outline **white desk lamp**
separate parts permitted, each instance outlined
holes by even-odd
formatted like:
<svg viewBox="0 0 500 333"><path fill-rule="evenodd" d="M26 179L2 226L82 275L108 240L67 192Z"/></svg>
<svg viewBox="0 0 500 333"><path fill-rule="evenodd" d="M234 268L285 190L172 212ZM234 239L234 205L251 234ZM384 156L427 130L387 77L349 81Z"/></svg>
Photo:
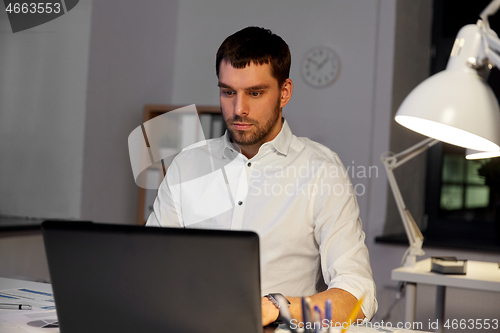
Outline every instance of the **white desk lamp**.
<svg viewBox="0 0 500 333"><path fill-rule="evenodd" d="M417 86L405 99L397 111L395 119L399 124L430 137L398 154L389 152L382 154L381 159L385 167L390 185L409 240L410 246L403 258L404 266L415 266L416 257L425 254L422 249L423 237L410 212L406 207L393 173L394 169L441 141L467 148L483 151L500 152L500 110L494 94L486 81L490 70L495 66L500 67L500 40L495 32L489 28L488 16L495 14L500 7L500 0L493 0L483 11L476 25L465 25L457 35L446 69L430 77Z"/></svg>

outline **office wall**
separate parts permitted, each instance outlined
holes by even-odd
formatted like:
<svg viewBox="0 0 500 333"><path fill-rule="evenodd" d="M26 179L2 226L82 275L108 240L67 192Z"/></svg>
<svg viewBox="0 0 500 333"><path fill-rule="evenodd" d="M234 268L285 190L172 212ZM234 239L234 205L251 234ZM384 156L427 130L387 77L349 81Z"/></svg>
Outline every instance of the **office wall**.
<svg viewBox="0 0 500 333"><path fill-rule="evenodd" d="M173 65L173 51L175 47L177 25L177 1L154 0L126 2L118 0L102 0L95 2L93 7L92 30L90 44L88 90L86 115L84 159L82 181L82 209L81 218L100 222L127 223L136 223L137 199L138 191L134 181L128 154L128 134L142 123L142 107L147 103L169 103L171 99Z"/></svg>
<svg viewBox="0 0 500 333"><path fill-rule="evenodd" d="M430 73L431 48L432 8L433 1L429 0L411 1L402 0L397 2L397 14L395 34L394 83L392 90L392 102L390 125L391 138L390 143L390 151L395 152L400 152L427 138L396 123L394 117L400 105L411 90L428 77ZM426 154L421 154L393 172L398 180L398 184L409 209L418 225L422 227L424 211L424 202ZM387 215L385 221L384 231L388 234L404 233L404 228L391 191L388 197Z"/></svg>
<svg viewBox="0 0 500 333"><path fill-rule="evenodd" d="M393 30L393 54L391 83L385 92L391 99L391 104L382 112L385 116L384 123L385 128L376 129L376 133L387 132L385 150L380 144L374 152L377 158L385 151L390 150L397 153L413 145L424 137L406 129L394 121L393 117L399 106L408 93L429 75L429 71L432 13L432 0L415 1L407 0L400 0L394 3ZM381 181L372 184L378 188L385 188L384 192L373 189L374 193L372 197L373 202L371 206L375 214L385 212L384 216L380 215L376 220L369 239L371 255L374 262L373 268L375 277L378 282L379 293L383 292L380 287L393 284L390 280L390 270L398 266L405 250L404 246L391 246L374 244L374 238L386 232L391 233L405 232L394 201L392 193L388 187L385 172L381 166L383 176ZM422 200L424 194L422 184L425 178L425 153L400 168L407 173L395 172L406 202L412 213L421 218L423 206Z"/></svg>
<svg viewBox="0 0 500 333"><path fill-rule="evenodd" d="M74 9L59 18L37 27L13 34L5 11L0 11L0 192L0 215L8 215L43 218L78 218L80 214L83 150L84 138L84 122L86 109L88 57L92 1L81 1Z"/></svg>
<svg viewBox="0 0 500 333"><path fill-rule="evenodd" d="M0 215L41 218L79 219L81 211L81 193L84 131L87 91L88 55L90 33L92 1L82 1L67 14L40 26L13 34L5 11L0 10ZM41 232L0 232L0 276L23 278L48 282L49 276Z"/></svg>
<svg viewBox="0 0 500 333"><path fill-rule="evenodd" d="M0 232L0 277L16 278L26 280L30 280L42 282L48 282L50 279L42 236L40 231L17 231L5 232Z"/></svg>

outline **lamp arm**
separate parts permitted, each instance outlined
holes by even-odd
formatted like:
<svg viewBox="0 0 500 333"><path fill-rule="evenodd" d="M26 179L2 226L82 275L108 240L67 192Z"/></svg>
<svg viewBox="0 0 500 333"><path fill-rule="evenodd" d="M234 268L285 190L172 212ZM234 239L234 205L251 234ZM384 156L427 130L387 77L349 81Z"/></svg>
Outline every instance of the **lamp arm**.
<svg viewBox="0 0 500 333"><path fill-rule="evenodd" d="M485 23L487 28L489 29L489 27L488 16L492 16L492 15L496 14L496 13L500 7L500 0L492 0L486 8L480 13L480 17Z"/></svg>
<svg viewBox="0 0 500 333"><path fill-rule="evenodd" d="M497 35L490 27L488 17L493 15L497 13L500 8L500 0L492 0L486 8L481 12L480 17L481 19L477 23L481 30L482 36L482 48L478 57L478 65L480 66L486 61L492 64L498 68L500 68L500 41Z"/></svg>
<svg viewBox="0 0 500 333"><path fill-rule="evenodd" d="M483 44L484 44L483 49L484 57L486 57L492 64L498 68L500 68L500 55L498 54L500 51L500 40L493 32L487 31L483 31L483 37L484 35Z"/></svg>
<svg viewBox="0 0 500 333"><path fill-rule="evenodd" d="M395 177L393 171L395 169L409 160L418 155L439 142L440 141L430 138L428 138L422 141L398 154L394 154L390 152L382 154L381 160L384 165L388 178L389 183L397 205L410 245L408 254L405 261L404 266L414 266L416 260L416 256L420 256L425 253L422 249L423 241L423 236L410 212L407 208L404 201Z"/></svg>
<svg viewBox="0 0 500 333"><path fill-rule="evenodd" d="M391 165L392 169L395 169L409 160L423 152L438 142L438 140L431 138L427 138L399 153L398 154L386 153L380 156L388 159L395 160ZM384 157L389 154L390 156Z"/></svg>

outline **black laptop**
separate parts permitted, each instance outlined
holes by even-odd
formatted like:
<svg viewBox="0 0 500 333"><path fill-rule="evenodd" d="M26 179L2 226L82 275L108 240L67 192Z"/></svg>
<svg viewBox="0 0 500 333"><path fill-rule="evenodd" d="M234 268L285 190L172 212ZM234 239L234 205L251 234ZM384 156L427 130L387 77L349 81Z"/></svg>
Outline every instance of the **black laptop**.
<svg viewBox="0 0 500 333"><path fill-rule="evenodd" d="M61 333L118 333L135 332L187 333L232 332L251 333L262 332L261 314L259 256L259 242L257 234L252 232L163 228L64 221L45 221L41 225Z"/></svg>

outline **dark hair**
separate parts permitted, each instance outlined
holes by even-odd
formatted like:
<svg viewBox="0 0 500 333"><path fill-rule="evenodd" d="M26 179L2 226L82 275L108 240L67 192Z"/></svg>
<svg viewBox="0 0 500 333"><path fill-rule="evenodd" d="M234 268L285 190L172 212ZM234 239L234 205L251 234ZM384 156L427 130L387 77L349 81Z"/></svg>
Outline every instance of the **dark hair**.
<svg viewBox="0 0 500 333"><path fill-rule="evenodd" d="M280 88L289 76L291 61L291 57L289 48L285 41L277 35L272 33L270 30L258 27L247 27L226 38L217 51L216 60L216 71L217 77L219 77L220 65L222 61L227 61L235 68L244 68L252 62L259 65L270 64L272 76L277 79Z"/></svg>

